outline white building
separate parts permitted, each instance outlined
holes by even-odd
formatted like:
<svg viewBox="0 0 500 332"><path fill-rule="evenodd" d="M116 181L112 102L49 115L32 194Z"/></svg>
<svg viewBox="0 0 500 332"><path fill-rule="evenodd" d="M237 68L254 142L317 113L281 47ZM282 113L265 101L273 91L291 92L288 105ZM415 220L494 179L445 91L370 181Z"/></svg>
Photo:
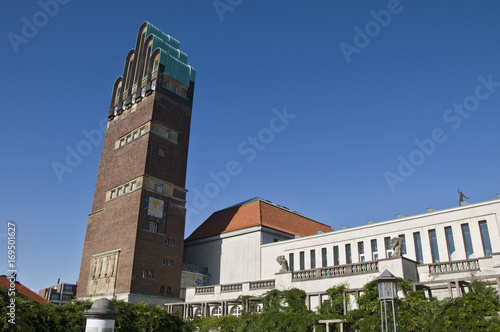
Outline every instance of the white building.
<svg viewBox="0 0 500 332"><path fill-rule="evenodd" d="M467 282L475 278L486 280L500 288L500 236L499 227L500 199L474 204L464 202L459 207L438 211L428 208L427 213L409 217L399 216L395 219L337 231L278 205L257 198L215 213L185 240L184 263L205 267L211 277L210 285L186 288L184 303L166 305L169 310L182 310L185 317L201 314L209 315L240 314L241 306L234 301L239 295L250 296L256 298L273 288L281 289L300 288L306 292L308 308L313 309L326 299L326 289L345 282L354 296L358 295L363 285L377 277L386 269L396 276L413 281L414 287L426 289L430 295L440 298L460 296ZM392 238L400 238L401 256L393 255L393 247L390 243ZM276 259L283 255L289 267L288 271Z"/></svg>

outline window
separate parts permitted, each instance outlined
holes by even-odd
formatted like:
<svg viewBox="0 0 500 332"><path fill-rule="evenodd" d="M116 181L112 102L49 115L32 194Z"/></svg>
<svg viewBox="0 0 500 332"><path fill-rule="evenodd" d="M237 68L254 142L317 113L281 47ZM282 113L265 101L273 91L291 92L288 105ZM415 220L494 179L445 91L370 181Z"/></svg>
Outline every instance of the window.
<svg viewBox="0 0 500 332"><path fill-rule="evenodd" d="M160 294L162 294L163 296L164 292L164 286L160 286Z"/></svg>
<svg viewBox="0 0 500 332"><path fill-rule="evenodd" d="M126 139L126 143L127 143L131 142L132 138L131 134L130 136L129 134Z"/></svg>
<svg viewBox="0 0 500 332"><path fill-rule="evenodd" d="M468 224L462 224L461 226L462 230L462 234L465 248L466 252L467 259L473 258L475 256L474 255L471 236L469 226Z"/></svg>
<svg viewBox="0 0 500 332"><path fill-rule="evenodd" d="M117 191L113 190L111 192L111 197L110 198L112 199L116 197L116 192Z"/></svg>
<svg viewBox="0 0 500 332"><path fill-rule="evenodd" d="M421 243L421 239L420 232L417 232L413 233L415 249L416 260L419 264L423 264L423 256Z"/></svg>
<svg viewBox="0 0 500 332"><path fill-rule="evenodd" d="M241 316L241 310L239 306L233 306L230 313L232 316L239 317Z"/></svg>
<svg viewBox="0 0 500 332"><path fill-rule="evenodd" d="M384 240L385 250L386 258L388 258L392 257L393 253L390 243L390 237L385 237Z"/></svg>
<svg viewBox="0 0 500 332"><path fill-rule="evenodd" d="M141 127L143 128L140 128L140 135L144 135L146 130L145 127Z"/></svg>
<svg viewBox="0 0 500 332"><path fill-rule="evenodd" d="M358 250L359 258L359 262L363 262L365 261L364 248L364 242L358 242Z"/></svg>
<svg viewBox="0 0 500 332"><path fill-rule="evenodd" d="M261 314L262 312L262 307L259 303L256 307L256 312L257 314Z"/></svg>
<svg viewBox="0 0 500 332"><path fill-rule="evenodd" d="M149 279L151 279L152 281L153 277L153 271L149 271L149 277L148 275Z"/></svg>
<svg viewBox="0 0 500 332"><path fill-rule="evenodd" d="M439 256L438 246L436 232L433 228L433 230L429 230L429 235L431 250L431 254L433 263L439 262L440 261Z"/></svg>
<svg viewBox="0 0 500 332"><path fill-rule="evenodd" d="M322 267L327 267L327 248L322 248Z"/></svg>
<svg viewBox="0 0 500 332"><path fill-rule="evenodd" d="M371 242L372 260L378 260L378 246L377 241L376 239L372 239Z"/></svg>
<svg viewBox="0 0 500 332"><path fill-rule="evenodd" d="M304 270L305 268L305 256L303 251L302 250L299 254L300 266L300 270Z"/></svg>
<svg viewBox="0 0 500 332"><path fill-rule="evenodd" d="M137 183L135 180L133 183L132 181L131 187L132 189L130 190L135 190L137 187Z"/></svg>
<svg viewBox="0 0 500 332"><path fill-rule="evenodd" d="M162 83L162 87L166 89L170 88L169 87L169 82L167 81L163 81Z"/></svg>
<svg viewBox="0 0 500 332"><path fill-rule="evenodd" d="M161 148L159 150L159 155L163 157L165 156L165 150Z"/></svg>
<svg viewBox="0 0 500 332"><path fill-rule="evenodd" d="M152 232L157 233L158 225L158 224L154 222L150 222L149 225L149 231Z"/></svg>
<svg viewBox="0 0 500 332"><path fill-rule="evenodd" d="M315 269L316 267L316 261L315 250L311 250L310 253L310 267L311 269Z"/></svg>
<svg viewBox="0 0 500 332"><path fill-rule="evenodd" d="M480 221L479 224L482 242L485 257L486 256L491 256L492 254L492 250L491 243L488 230L487 223L486 221Z"/></svg>
<svg viewBox="0 0 500 332"><path fill-rule="evenodd" d="M120 142L120 146L124 146L125 144L125 139L121 139Z"/></svg>
<svg viewBox="0 0 500 332"><path fill-rule="evenodd" d="M178 87L175 85L172 86L172 91L175 93L179 92L178 91Z"/></svg>
<svg viewBox="0 0 500 332"><path fill-rule="evenodd" d="M125 185L124 188L124 192L127 193L131 190L129 190L129 185Z"/></svg>
<svg viewBox="0 0 500 332"><path fill-rule="evenodd" d="M164 259L163 264L165 266L167 266L168 261L166 260L168 259Z"/></svg>
<svg viewBox="0 0 500 332"><path fill-rule="evenodd" d="M446 242L447 246L448 256L449 261L451 261L455 259L455 249L453 236L452 229L450 226L444 228L445 232Z"/></svg>
<svg viewBox="0 0 500 332"><path fill-rule="evenodd" d="M221 307L217 306L213 309L212 314L212 316L215 317L221 317L222 315L222 311Z"/></svg>
<svg viewBox="0 0 500 332"><path fill-rule="evenodd" d="M133 139L137 139L139 135L139 131L135 131L133 134Z"/></svg>
<svg viewBox="0 0 500 332"><path fill-rule="evenodd" d="M350 244L346 244L345 247L346 263L346 264L350 264L352 263L351 250L351 246Z"/></svg>
<svg viewBox="0 0 500 332"><path fill-rule="evenodd" d="M161 194L162 190L162 185L160 184L155 183L154 185L154 189L156 192L160 192Z"/></svg>
<svg viewBox="0 0 500 332"><path fill-rule="evenodd" d="M295 254L291 253L289 255L289 268L292 273L294 270L294 255Z"/></svg>
<svg viewBox="0 0 500 332"><path fill-rule="evenodd" d="M153 72L157 70L158 70L159 64L159 60L157 60L159 59L155 60L153 67Z"/></svg>
<svg viewBox="0 0 500 332"><path fill-rule="evenodd" d="M170 241L170 246L174 247L172 246L174 246L174 241L172 238Z"/></svg>
<svg viewBox="0 0 500 332"><path fill-rule="evenodd" d="M148 275L148 271L147 270L143 270L143 279L147 279Z"/></svg>
<svg viewBox="0 0 500 332"><path fill-rule="evenodd" d="M121 186L119 189L118 187L118 196L122 195L123 190L122 190Z"/></svg>
<svg viewBox="0 0 500 332"><path fill-rule="evenodd" d="M169 267L173 267L173 260L169 260L168 265Z"/></svg>
<svg viewBox="0 0 500 332"><path fill-rule="evenodd" d="M145 54L146 60L146 62L144 68L142 78L146 77L148 73L150 61L150 57L151 53L152 45L149 45L147 49L146 56Z"/></svg>
<svg viewBox="0 0 500 332"><path fill-rule="evenodd" d="M186 98L187 96L187 91L183 89L181 92L182 97Z"/></svg>
<svg viewBox="0 0 500 332"><path fill-rule="evenodd" d="M339 265L339 250L338 246L334 246L333 248L334 256L334 266Z"/></svg>
<svg viewBox="0 0 500 332"><path fill-rule="evenodd" d="M196 310L194 312L194 317L199 317L203 316L201 314L201 308L196 308Z"/></svg>
<svg viewBox="0 0 500 332"><path fill-rule="evenodd" d="M167 295L170 295L171 293L171 287L167 287Z"/></svg>
<svg viewBox="0 0 500 332"><path fill-rule="evenodd" d="M165 239L164 244L168 246L169 244L169 239L167 239L169 238Z"/></svg>
<svg viewBox="0 0 500 332"><path fill-rule="evenodd" d="M406 245L405 235L404 234L400 234L399 237L403 239L401 247L401 253L402 255L406 255L407 254Z"/></svg>

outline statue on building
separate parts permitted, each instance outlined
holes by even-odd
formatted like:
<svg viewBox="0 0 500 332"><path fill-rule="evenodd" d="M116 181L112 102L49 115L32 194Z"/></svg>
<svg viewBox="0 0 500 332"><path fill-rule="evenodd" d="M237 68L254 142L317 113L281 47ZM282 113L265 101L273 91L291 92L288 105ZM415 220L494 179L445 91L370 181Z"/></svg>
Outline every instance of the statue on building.
<svg viewBox="0 0 500 332"><path fill-rule="evenodd" d="M402 255L402 250L403 238L399 237L392 237L390 241L390 245L392 249L393 253L392 257L401 257Z"/></svg>
<svg viewBox="0 0 500 332"><path fill-rule="evenodd" d="M280 269L279 273L288 272L289 270L288 263L284 255L280 255L282 256L278 256L276 260L281 265L281 269Z"/></svg>
<svg viewBox="0 0 500 332"><path fill-rule="evenodd" d="M469 199L469 197L466 197L462 191L461 192L459 188L458 191L458 192L460 196L459 199L459 205L462 205L460 204L464 201L464 197L466 199Z"/></svg>

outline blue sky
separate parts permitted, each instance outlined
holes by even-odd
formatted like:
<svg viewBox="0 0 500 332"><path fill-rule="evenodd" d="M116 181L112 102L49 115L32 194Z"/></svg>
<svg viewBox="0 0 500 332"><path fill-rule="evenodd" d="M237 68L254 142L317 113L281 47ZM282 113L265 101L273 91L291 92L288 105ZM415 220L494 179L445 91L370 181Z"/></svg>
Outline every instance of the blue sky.
<svg viewBox="0 0 500 332"><path fill-rule="evenodd" d="M0 25L1 97L0 101L2 161L0 167L2 182L0 217L4 224L0 230L1 274L7 271L6 244L7 222L16 223L18 280L36 291L55 283L59 275L64 283L77 281L87 220L90 213L102 144L91 142L83 133L97 130L108 111L114 81L122 72L126 53L134 47L138 27L146 20L181 42L181 49L189 55L188 63L197 69L187 178L188 204L187 236L213 212L257 196L285 206L333 227L364 225L369 220L381 221L393 219L395 214L412 215L424 213L428 207L443 209L458 206L458 187L474 202L493 200L500 191L499 154L497 149L500 100L500 2L494 1L279 1L272 2L239 0L201 1L94 1L45 0L7 4ZM86 154L71 162L71 170L58 177L53 168L54 162L67 164L68 151L79 149ZM222 177L228 166L239 165L233 175Z"/></svg>

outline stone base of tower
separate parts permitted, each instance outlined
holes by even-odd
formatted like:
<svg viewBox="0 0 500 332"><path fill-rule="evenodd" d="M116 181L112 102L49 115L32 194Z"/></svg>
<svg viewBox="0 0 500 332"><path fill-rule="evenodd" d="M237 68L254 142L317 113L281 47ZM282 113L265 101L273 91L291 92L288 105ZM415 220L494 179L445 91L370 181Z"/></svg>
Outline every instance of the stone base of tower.
<svg viewBox="0 0 500 332"><path fill-rule="evenodd" d="M169 303L178 303L182 301L181 299L170 297L166 297L147 295L142 294L124 293L125 294L103 295L96 296L90 297L82 297L78 300L89 300L93 302L101 298L105 298L111 300L126 301L124 302L137 303L142 302L147 303L151 303L155 305L159 305L163 307L164 304Z"/></svg>

